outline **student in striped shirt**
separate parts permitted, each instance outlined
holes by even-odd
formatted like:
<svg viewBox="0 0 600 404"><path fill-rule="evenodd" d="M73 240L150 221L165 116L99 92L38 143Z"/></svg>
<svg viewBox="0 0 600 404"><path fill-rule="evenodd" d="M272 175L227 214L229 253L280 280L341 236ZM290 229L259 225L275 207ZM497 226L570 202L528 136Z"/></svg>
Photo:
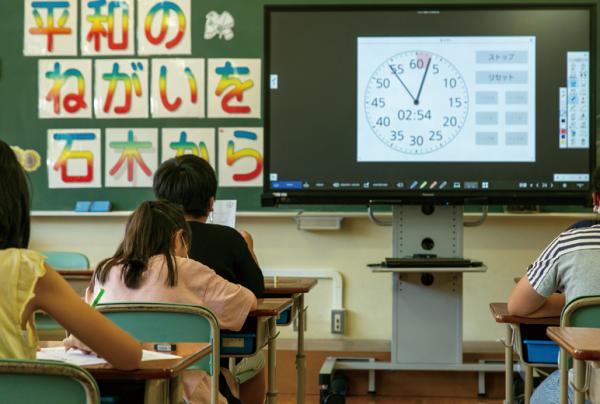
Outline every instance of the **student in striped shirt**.
<svg viewBox="0 0 600 404"><path fill-rule="evenodd" d="M508 302L508 310L513 315L532 317L546 317L559 316L565 304L579 297L600 294L600 225L593 221L588 221L587 226L573 226L559 234L543 251L540 255L527 270L527 275L520 280L513 290ZM550 375L534 393L532 397L532 403L550 403L559 401L559 378L558 371ZM596 213L600 204L600 169L596 169L592 179L592 199L594 207Z"/></svg>

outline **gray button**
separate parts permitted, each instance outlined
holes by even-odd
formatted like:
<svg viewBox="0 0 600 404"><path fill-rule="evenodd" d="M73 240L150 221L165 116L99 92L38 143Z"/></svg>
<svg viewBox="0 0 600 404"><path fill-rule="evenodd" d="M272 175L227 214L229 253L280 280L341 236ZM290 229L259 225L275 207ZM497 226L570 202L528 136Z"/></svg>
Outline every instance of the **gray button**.
<svg viewBox="0 0 600 404"><path fill-rule="evenodd" d="M511 105L520 105L527 104L528 102L528 93L523 91L507 91L506 94L506 104Z"/></svg>
<svg viewBox="0 0 600 404"><path fill-rule="evenodd" d="M476 115L476 124L479 125L496 125L498 122L498 113L496 112L477 112Z"/></svg>
<svg viewBox="0 0 600 404"><path fill-rule="evenodd" d="M507 126L508 125L526 125L528 122L528 113L526 112L506 112L505 117Z"/></svg>
<svg viewBox="0 0 600 404"><path fill-rule="evenodd" d="M528 51L476 51L476 63L483 64L523 64L528 62Z"/></svg>
<svg viewBox="0 0 600 404"><path fill-rule="evenodd" d="M476 104L480 105L484 105L497 104L498 102L498 93L496 92L488 92L480 91L476 93Z"/></svg>
<svg viewBox="0 0 600 404"><path fill-rule="evenodd" d="M528 141L528 136L526 132L507 132L506 135L506 145L527 145Z"/></svg>
<svg viewBox="0 0 600 404"><path fill-rule="evenodd" d="M496 84L500 85L515 84L528 84L528 71L503 71L495 70L493 71L480 71L476 72L476 84Z"/></svg>
<svg viewBox="0 0 600 404"><path fill-rule="evenodd" d="M497 145L498 143L498 134L495 132L477 132L476 135L476 145Z"/></svg>

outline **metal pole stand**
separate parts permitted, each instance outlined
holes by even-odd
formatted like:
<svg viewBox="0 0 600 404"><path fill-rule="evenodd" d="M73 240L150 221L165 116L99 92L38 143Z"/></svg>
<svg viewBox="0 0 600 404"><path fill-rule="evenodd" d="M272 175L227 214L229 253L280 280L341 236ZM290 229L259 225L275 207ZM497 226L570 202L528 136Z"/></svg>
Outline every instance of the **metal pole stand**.
<svg viewBox="0 0 600 404"><path fill-rule="evenodd" d="M505 370L503 364L485 363L464 364L462 348L462 289L464 272L485 272L486 266L474 267L394 268L377 268L372 271L391 273L393 293L393 326L391 346L391 362L382 362L328 358L320 370L320 385L323 392L328 390L326 375L342 369L383 370L410 370L500 372ZM393 242L392 249L393 257L435 256L446 258L463 258L463 206L412 206L394 205L393 210Z"/></svg>

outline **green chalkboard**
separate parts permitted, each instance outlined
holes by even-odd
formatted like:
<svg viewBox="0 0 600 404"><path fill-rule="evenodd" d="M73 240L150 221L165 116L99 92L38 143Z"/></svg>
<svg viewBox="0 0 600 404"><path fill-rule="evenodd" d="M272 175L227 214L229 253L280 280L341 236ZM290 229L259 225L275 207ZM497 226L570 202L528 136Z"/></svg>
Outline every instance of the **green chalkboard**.
<svg viewBox="0 0 600 404"><path fill-rule="evenodd" d="M0 0L0 39L0 139L26 150L30 149L39 152L42 164L37 170L29 174L31 180L34 210L71 211L78 200L110 200L114 210L131 210L142 200L153 198L150 188L100 188L50 189L48 183L47 150L47 130L54 128L101 128L140 128L195 127L211 128L230 127L263 127L262 118L210 118L194 119L190 118L164 119L151 118L111 119L40 119L38 115L38 61L44 57L24 55L23 49L25 0ZM165 55L157 57L190 58L263 58L263 5L268 4L298 4L298 1L282 0L191 0L191 55ZM268 211L273 209L260 208L261 187L224 187L219 189L217 197L223 199L237 199L239 211ZM204 40L206 14L213 10L219 13L228 11L235 19L234 36L231 40L214 38L210 40ZM491 4L487 1L468 1L421 0L417 1L379 1L378 4ZM308 206L307 210L338 211L363 211L365 206ZM301 4L372 4L371 1L349 0L343 1L303 0ZM78 45L78 56L53 56L52 59L106 59L120 56L83 56ZM513 4L564 4L566 1L530 1L514 1ZM134 55L121 57L150 59L157 56ZM79 0L79 10L86 6L88 0ZM584 4L596 4L591 0L577 2ZM574 209L565 207L559 209L569 211ZM78 38L84 34L79 28ZM498 3L507 4L512 2L504 1Z"/></svg>

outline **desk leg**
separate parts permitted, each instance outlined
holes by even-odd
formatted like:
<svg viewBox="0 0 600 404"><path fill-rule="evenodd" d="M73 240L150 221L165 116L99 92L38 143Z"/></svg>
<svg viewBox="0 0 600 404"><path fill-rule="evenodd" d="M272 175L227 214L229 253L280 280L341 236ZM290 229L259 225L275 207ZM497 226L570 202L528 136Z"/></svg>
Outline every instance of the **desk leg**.
<svg viewBox="0 0 600 404"><path fill-rule="evenodd" d="M304 294L299 294L295 300L296 307L296 311L298 318L297 352L296 357L297 383L297 390L296 394L297 398L297 404L304 404L305 384L305 364L304 341L304 336L305 320L304 316L305 312L304 301Z"/></svg>
<svg viewBox="0 0 600 404"><path fill-rule="evenodd" d="M574 404L584 404L585 399L585 395L584 388L585 390L586 370L586 365L585 361L574 359L573 358L574 376L574 381L573 385L574 395Z"/></svg>
<svg viewBox="0 0 600 404"><path fill-rule="evenodd" d="M568 361L569 359L566 350L561 348L560 351L559 361L560 377L560 404L568 404Z"/></svg>
<svg viewBox="0 0 600 404"><path fill-rule="evenodd" d="M513 330L511 324L506 324L506 335L504 343L505 347L505 404L514 404L513 377Z"/></svg>
<svg viewBox="0 0 600 404"><path fill-rule="evenodd" d="M145 384L144 400L144 404L161 404L168 403L169 398L168 393L168 382L162 378L158 380L147 380Z"/></svg>
<svg viewBox="0 0 600 404"><path fill-rule="evenodd" d="M530 402L531 396L533 392L533 367L527 365L521 364L524 369L525 373L525 377L524 396L525 404L529 404Z"/></svg>
<svg viewBox="0 0 600 404"><path fill-rule="evenodd" d="M169 403L174 404L180 404L184 402L183 393L183 385L182 374L172 378L168 381L169 385L169 399L170 399Z"/></svg>
<svg viewBox="0 0 600 404"><path fill-rule="evenodd" d="M276 317L270 317L268 320L269 335L268 354L268 379L267 404L277 404L276 373L276 337L277 333L276 324Z"/></svg>

